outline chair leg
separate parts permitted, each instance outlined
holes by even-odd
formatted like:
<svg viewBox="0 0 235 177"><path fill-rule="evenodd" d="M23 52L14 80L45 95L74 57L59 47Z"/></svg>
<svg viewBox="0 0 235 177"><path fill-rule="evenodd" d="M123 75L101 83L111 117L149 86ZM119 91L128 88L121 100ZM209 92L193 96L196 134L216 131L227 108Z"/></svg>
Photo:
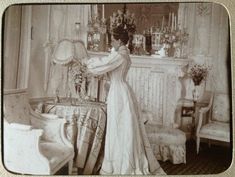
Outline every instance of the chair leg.
<svg viewBox="0 0 235 177"><path fill-rule="evenodd" d="M199 153L200 141L200 137L197 137L196 144L197 155Z"/></svg>
<svg viewBox="0 0 235 177"><path fill-rule="evenodd" d="M211 141L212 140L208 139L208 145L210 149L211 147Z"/></svg>
<svg viewBox="0 0 235 177"><path fill-rule="evenodd" d="M73 166L73 159L69 161L68 164L68 174L71 175L72 174Z"/></svg>

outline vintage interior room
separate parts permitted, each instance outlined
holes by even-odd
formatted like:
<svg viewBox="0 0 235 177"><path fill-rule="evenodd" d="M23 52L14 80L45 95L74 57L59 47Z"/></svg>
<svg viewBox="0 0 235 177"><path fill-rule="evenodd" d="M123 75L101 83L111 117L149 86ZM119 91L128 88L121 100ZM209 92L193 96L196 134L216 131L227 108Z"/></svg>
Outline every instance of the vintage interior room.
<svg viewBox="0 0 235 177"><path fill-rule="evenodd" d="M222 5L213 3L175 3L103 4L44 4L12 5L5 10L3 28L3 120L3 163L8 173L42 175L63 175L136 174L185 175L222 173L229 168L232 158L232 136L231 65L229 27L229 14Z"/></svg>

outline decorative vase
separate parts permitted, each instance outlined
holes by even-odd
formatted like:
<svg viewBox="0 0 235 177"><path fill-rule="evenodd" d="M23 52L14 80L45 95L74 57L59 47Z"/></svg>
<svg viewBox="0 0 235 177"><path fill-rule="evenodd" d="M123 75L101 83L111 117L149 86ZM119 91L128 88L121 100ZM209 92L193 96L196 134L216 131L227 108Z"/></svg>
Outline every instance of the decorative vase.
<svg viewBox="0 0 235 177"><path fill-rule="evenodd" d="M193 100L196 101L199 99L200 93L200 85L195 85L194 89L193 90Z"/></svg>
<svg viewBox="0 0 235 177"><path fill-rule="evenodd" d="M173 45L174 44L170 44L170 47L168 49L168 57L174 57L175 49Z"/></svg>
<svg viewBox="0 0 235 177"><path fill-rule="evenodd" d="M199 86L201 84L202 78L200 77L194 77L196 78L192 78L193 82L195 86Z"/></svg>
<svg viewBox="0 0 235 177"><path fill-rule="evenodd" d="M151 55L152 47L151 33L149 32L148 31L145 35L145 49L148 55Z"/></svg>

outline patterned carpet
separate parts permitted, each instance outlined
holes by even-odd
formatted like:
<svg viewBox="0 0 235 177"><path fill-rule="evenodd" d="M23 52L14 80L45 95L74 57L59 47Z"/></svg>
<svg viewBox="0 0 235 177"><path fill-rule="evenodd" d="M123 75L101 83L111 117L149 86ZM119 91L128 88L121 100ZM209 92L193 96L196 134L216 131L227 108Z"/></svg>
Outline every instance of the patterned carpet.
<svg viewBox="0 0 235 177"><path fill-rule="evenodd" d="M160 161L159 162L164 170L167 174L168 175L186 175L207 174L217 174L222 172L226 170L230 165L232 159L232 153L231 148L223 146L211 145L210 149L207 144L201 142L200 151L198 155L196 153L196 146L195 141L188 141L186 144L187 153L186 160L187 158L187 163L185 164L181 164L175 165L168 161L164 162ZM67 175L67 168L63 168L56 174L59 175ZM73 175L78 175L80 174L75 167L74 169L73 167Z"/></svg>
<svg viewBox="0 0 235 177"><path fill-rule="evenodd" d="M187 152L186 161L187 159L186 164L173 165L170 161L164 162L160 162L161 165L165 172L169 175L186 175L207 174L217 174L222 172L229 168L232 159L232 152L230 148L229 147L213 145L209 148L207 144L203 143L201 143L200 147L200 151L198 155L196 153L196 146L195 141L188 141L186 145Z"/></svg>

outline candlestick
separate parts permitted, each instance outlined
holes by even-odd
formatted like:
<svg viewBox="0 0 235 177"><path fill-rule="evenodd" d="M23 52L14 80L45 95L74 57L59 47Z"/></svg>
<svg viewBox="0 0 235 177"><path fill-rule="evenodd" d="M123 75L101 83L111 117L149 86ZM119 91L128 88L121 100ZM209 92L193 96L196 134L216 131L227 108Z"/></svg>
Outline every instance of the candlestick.
<svg viewBox="0 0 235 177"><path fill-rule="evenodd" d="M92 18L90 17L92 16L91 13L91 5L88 9L88 21L91 21Z"/></svg>
<svg viewBox="0 0 235 177"><path fill-rule="evenodd" d="M174 13L172 13L172 18L171 31L175 30L174 29Z"/></svg>
<svg viewBox="0 0 235 177"><path fill-rule="evenodd" d="M177 26L176 23L177 25L176 21L177 19L176 18L176 14L175 17L173 18L175 18L174 22L175 24L175 28L173 29L177 30Z"/></svg>
<svg viewBox="0 0 235 177"><path fill-rule="evenodd" d="M164 15L162 21L161 31L163 31L164 25Z"/></svg>
<svg viewBox="0 0 235 177"><path fill-rule="evenodd" d="M187 14L188 16L187 12L187 8L185 8L184 15L184 28L187 28Z"/></svg>
<svg viewBox="0 0 235 177"><path fill-rule="evenodd" d="M170 27L171 15L171 13L169 13L168 24L169 29Z"/></svg>
<svg viewBox="0 0 235 177"><path fill-rule="evenodd" d="M94 5L94 13L95 19L98 15L98 12L97 5Z"/></svg>
<svg viewBox="0 0 235 177"><path fill-rule="evenodd" d="M105 17L105 15L104 4L102 6L102 19L106 18Z"/></svg>

